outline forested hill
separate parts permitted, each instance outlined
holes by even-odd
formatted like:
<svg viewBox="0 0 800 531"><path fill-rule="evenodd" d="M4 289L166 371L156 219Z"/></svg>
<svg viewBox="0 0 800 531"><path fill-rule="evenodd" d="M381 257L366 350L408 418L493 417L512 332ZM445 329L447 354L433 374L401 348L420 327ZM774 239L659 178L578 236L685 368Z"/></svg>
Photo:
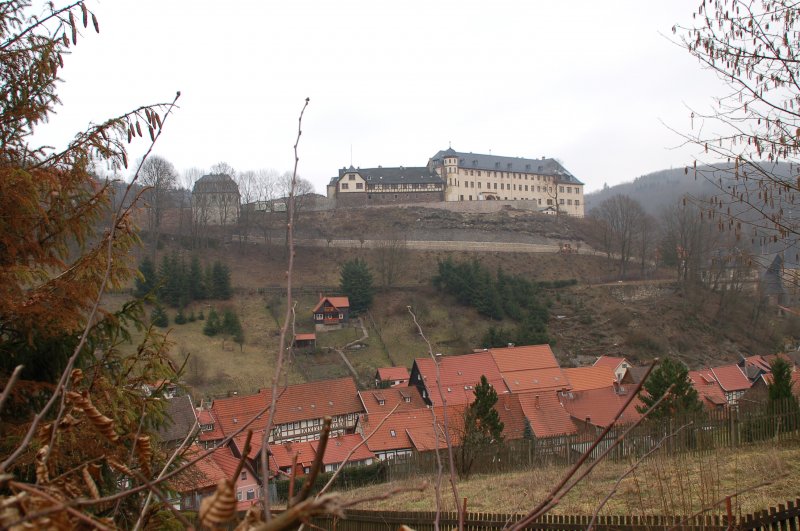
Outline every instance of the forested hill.
<svg viewBox="0 0 800 531"><path fill-rule="evenodd" d="M639 202L647 213L658 217L666 206L675 204L686 195L697 197L710 197L719 191L702 174L706 175L715 180L720 177L725 177L728 173L726 166L722 166L717 169L706 166L698 168L698 175L695 179L694 170L690 168L687 174L684 168L662 170L638 177L634 181L604 188L600 191L587 194L585 200L587 213L605 200L616 195L627 195ZM769 166L769 170L775 174L787 176L793 172L789 164L782 163Z"/></svg>

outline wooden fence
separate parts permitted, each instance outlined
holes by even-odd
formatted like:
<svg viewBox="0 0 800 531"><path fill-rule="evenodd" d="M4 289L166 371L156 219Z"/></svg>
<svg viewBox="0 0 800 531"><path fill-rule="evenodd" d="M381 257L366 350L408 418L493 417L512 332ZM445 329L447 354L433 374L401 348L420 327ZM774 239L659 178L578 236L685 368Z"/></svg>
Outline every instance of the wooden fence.
<svg viewBox="0 0 800 531"><path fill-rule="evenodd" d="M594 526L598 531L649 531L690 530L722 531L729 530L764 530L797 531L800 524L800 498L757 513L739 517L695 515L690 517L670 516L598 516ZM312 528L340 531L397 530L403 523L417 531L432 531L434 527L435 512L428 512L349 510L344 518L325 516L311 519ZM557 515L547 514L524 529L539 530L586 531L592 520L591 515ZM466 513L464 529L468 531L499 530L522 519L524 515L516 514ZM455 512L442 512L439 517L440 529L448 530L457 528L458 517Z"/></svg>
<svg viewBox="0 0 800 531"><path fill-rule="evenodd" d="M729 448L769 440L777 441L800 440L800 411L787 402L768 409L763 405L752 404L735 409L728 409L691 416L676 416L656 422L646 422L634 429L608 454L607 459L617 460L642 455L660 443L662 453L708 453L720 448ZM519 470L526 467L550 464L574 464L590 446L596 436L593 432L552 438L511 440L491 451L477 456L471 470L472 473L499 473ZM429 474L436 470L436 451L412 453L408 458L388 462L388 477L393 480L420 474ZM598 459L627 428L620 426L612 429L593 451L591 457Z"/></svg>

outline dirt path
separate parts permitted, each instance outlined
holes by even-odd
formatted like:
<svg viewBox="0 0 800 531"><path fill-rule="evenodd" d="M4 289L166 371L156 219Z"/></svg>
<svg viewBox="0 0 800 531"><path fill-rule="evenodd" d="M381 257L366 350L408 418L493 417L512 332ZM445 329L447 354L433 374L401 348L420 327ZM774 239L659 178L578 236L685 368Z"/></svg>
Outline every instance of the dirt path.
<svg viewBox="0 0 800 531"><path fill-rule="evenodd" d="M349 370L359 384L361 384L359 376L357 372L352 365L344 352L344 350L355 344L365 341L369 336L369 335L363 320L360 316L359 321L362 331L362 337L351 342L340 348L334 347L334 350L338 353Z"/></svg>

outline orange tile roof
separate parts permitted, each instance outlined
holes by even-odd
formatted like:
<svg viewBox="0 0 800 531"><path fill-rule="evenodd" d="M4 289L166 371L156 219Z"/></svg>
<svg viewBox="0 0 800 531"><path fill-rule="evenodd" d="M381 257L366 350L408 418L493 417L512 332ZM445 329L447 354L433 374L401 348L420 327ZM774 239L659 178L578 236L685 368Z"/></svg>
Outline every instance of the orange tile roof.
<svg viewBox="0 0 800 531"><path fill-rule="evenodd" d="M315 333L299 333L295 335L295 341L302 340L300 341L307 340L313 340L317 339Z"/></svg>
<svg viewBox="0 0 800 531"><path fill-rule="evenodd" d="M545 391L541 393L526 393L517 395L522 410L529 423L534 434L538 438L544 438L577 433L577 428L570 415L559 400L557 391Z"/></svg>
<svg viewBox="0 0 800 531"><path fill-rule="evenodd" d="M382 381L407 380L409 379L409 370L405 367L384 367L377 369L377 378Z"/></svg>
<svg viewBox="0 0 800 531"><path fill-rule="evenodd" d="M434 439L433 432L433 417L432 408L425 407L419 409L397 412L389 416L383 415L362 415L359 420L360 430L367 439L367 447L374 452L379 452L423 447L427 449ZM433 408L436 413L439 434L443 437L444 416L442 407ZM458 406L448 407L448 424L458 412ZM377 429L384 417L386 421ZM416 438L418 444L414 443L412 436ZM440 448L445 447L447 444L441 443Z"/></svg>
<svg viewBox="0 0 800 531"><path fill-rule="evenodd" d="M570 387L570 382L561 368L558 367L554 368L546 368L530 370L521 370L509 372L503 374L505 382L512 393L516 393L536 391L541 391L551 389L562 389Z"/></svg>
<svg viewBox="0 0 800 531"><path fill-rule="evenodd" d="M526 370L554 368L558 368L559 364L556 359L549 345L545 344L544 345L518 346L503 348L496 348L488 349L501 373Z"/></svg>
<svg viewBox="0 0 800 531"><path fill-rule="evenodd" d="M634 386L621 386L626 390L626 394L619 394L611 387L574 392L570 391L557 394L559 399L572 417L578 421L584 421L588 418L591 424L596 426L605 427L610 424L633 390ZM619 420L618 424L628 424L639 419L642 415L636 410L636 406L642 404L637 396L625 410Z"/></svg>
<svg viewBox="0 0 800 531"><path fill-rule="evenodd" d="M312 382L290 386L279 392L274 421L276 425L292 422L321 418L327 415L333 416L362 412L362 407L357 394L357 389L352 378L342 378L320 382ZM219 399L213 402L212 409L224 434L230 434L268 405L271 399L271 389L262 389L258 394ZM269 414L264 413L249 426L255 431L265 429Z"/></svg>
<svg viewBox="0 0 800 531"><path fill-rule="evenodd" d="M326 300L333 306L338 309L347 308L350 306L348 297L344 296L335 296L333 297L323 296L318 303L312 312L317 312L323 305Z"/></svg>
<svg viewBox="0 0 800 531"><path fill-rule="evenodd" d="M224 448L219 448L213 453L193 465L173 479L170 483L171 487L176 491L181 493L194 491L215 486L221 480L229 477L220 466L217 460L212 457L216 454L227 450L229 454L231 450ZM192 459L205 450L196 445L191 445L187 450L184 456L188 460Z"/></svg>
<svg viewBox="0 0 800 531"><path fill-rule="evenodd" d="M328 465L343 463L351 451L364 441L360 434L350 434L329 439L323 457L323 464ZM376 459L375 454L364 444L358 447L350 458L348 462L354 462L363 461L369 459ZM311 441L311 445L315 452L318 452L319 445L319 441Z"/></svg>
<svg viewBox="0 0 800 531"><path fill-rule="evenodd" d="M205 431L201 430L198 437L199 441L212 441L224 439L225 437L220 424L211 410L202 410L198 409L198 423L202 425L213 425L213 429L209 431Z"/></svg>
<svg viewBox="0 0 800 531"><path fill-rule="evenodd" d="M474 398L473 387L479 383L483 374L499 394L503 394L507 389L490 353L485 351L480 353L452 356L443 356L438 359L442 392L445 396L448 405L465 404L471 403ZM429 358L416 358L415 364L423 378L430 399L434 406L441 406L444 402L438 391L436 383L436 364Z"/></svg>
<svg viewBox="0 0 800 531"><path fill-rule="evenodd" d="M695 371L689 371L688 376L691 381L693 386L697 391L703 401L705 406L710 409L715 409L719 406L727 405L728 401L722 388L709 368Z"/></svg>
<svg viewBox="0 0 800 531"><path fill-rule="evenodd" d="M795 370L791 373L792 387L792 391L795 395L800 396L800 370ZM774 377L772 373L761 375L767 385L771 385L774 381Z"/></svg>
<svg viewBox="0 0 800 531"><path fill-rule="evenodd" d="M365 411L370 414L386 414L393 410L396 405L398 407L397 411L402 411L427 407L426 404L419 393L416 387L395 387L384 389L359 391L358 394L362 402Z"/></svg>
<svg viewBox="0 0 800 531"><path fill-rule="evenodd" d="M589 367L567 368L563 370L571 386L573 391L580 391L608 387L612 387L617 380L614 368L609 365L602 364L600 365L595 364Z"/></svg>
<svg viewBox="0 0 800 531"><path fill-rule="evenodd" d="M248 457L252 459L256 458L261 449L263 441L264 430L260 430L253 433L250 445L250 451ZM231 443L240 455L243 453L244 447L246 440L246 433L244 432L234 437Z"/></svg>
<svg viewBox="0 0 800 531"><path fill-rule="evenodd" d="M727 392L741 391L751 388L751 383L738 365L733 364L717 367L713 367L710 369L721 386Z"/></svg>
<svg viewBox="0 0 800 531"><path fill-rule="evenodd" d="M283 469L287 468L291 470L292 463L294 455L297 454L297 463L299 468L310 466L316 456L314 448L310 442L293 442L289 443L276 445L269 445L270 456L269 461L270 469L274 471L278 468Z"/></svg>
<svg viewBox="0 0 800 531"><path fill-rule="evenodd" d="M525 416L520 401L520 395L507 393L498 397L498 401L493 408L498 411L500 421L504 423L503 434L504 440L514 440L523 438L525 430Z"/></svg>
<svg viewBox="0 0 800 531"><path fill-rule="evenodd" d="M605 356L605 355L597 358L597 359L593 366L599 366L608 367L612 369L616 369L621 363L625 362L631 364L623 357L619 357Z"/></svg>

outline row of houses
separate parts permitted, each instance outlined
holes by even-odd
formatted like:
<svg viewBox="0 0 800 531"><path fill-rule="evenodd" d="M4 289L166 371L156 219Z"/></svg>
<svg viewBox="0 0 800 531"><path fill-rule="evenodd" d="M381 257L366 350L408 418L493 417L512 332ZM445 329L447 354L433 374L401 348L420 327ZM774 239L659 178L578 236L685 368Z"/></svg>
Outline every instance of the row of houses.
<svg viewBox="0 0 800 531"><path fill-rule="evenodd" d="M416 358L410 370L402 367L381 368L375 373L376 389L358 390L353 379L346 378L301 384L280 388L266 450L270 477L280 478L307 473L319 449L318 444L324 417L332 417L332 437L322 457L325 471L334 471L346 462L349 466L403 458L411 454L445 447L448 435L454 445L460 445L464 409L474 400L474 387L484 375L499 395L495 407L504 425L505 440L526 438L553 439L585 435L588 441L610 424L633 392L645 369L631 365L625 358L602 356L592 366L562 369L548 344L483 350L466 355ZM264 389L255 394L218 399L205 407L193 409L190 401L182 406L187 418L195 416L200 426L196 450L219 447L210 459L217 465L204 465L200 475L223 473L244 454L244 436L240 429L246 424L255 433L244 471L237 480L237 496L243 505L260 498L260 490L253 481L264 476L260 464L272 390ZM752 400L764 399L757 394L769 384L771 356L752 356L737 363L689 372L689 376L708 409L734 407L752 393ZM210 479L195 483L188 481L175 486L184 508L196 508L200 498L212 490L215 483ZM638 397L622 412L621 423L630 423L640 418ZM800 371L795 371L796 389L800 390ZM172 433L173 444L181 440L180 433Z"/></svg>

